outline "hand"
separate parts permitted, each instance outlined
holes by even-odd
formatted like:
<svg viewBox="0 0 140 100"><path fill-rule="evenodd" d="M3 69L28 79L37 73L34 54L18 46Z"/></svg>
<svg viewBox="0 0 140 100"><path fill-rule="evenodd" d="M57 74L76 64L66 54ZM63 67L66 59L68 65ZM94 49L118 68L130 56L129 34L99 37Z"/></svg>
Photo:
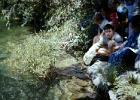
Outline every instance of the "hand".
<svg viewBox="0 0 140 100"><path fill-rule="evenodd" d="M114 47L115 45L115 41L113 40L109 40L108 43L108 48L110 49Z"/></svg>
<svg viewBox="0 0 140 100"><path fill-rule="evenodd" d="M108 50L104 48L100 48L97 52L97 55L108 56L112 53Z"/></svg>
<svg viewBox="0 0 140 100"><path fill-rule="evenodd" d="M121 46L115 46L114 49L114 51L118 50Z"/></svg>
<svg viewBox="0 0 140 100"><path fill-rule="evenodd" d="M105 32L104 31L100 34L99 38L99 42L102 43L103 43L104 37Z"/></svg>

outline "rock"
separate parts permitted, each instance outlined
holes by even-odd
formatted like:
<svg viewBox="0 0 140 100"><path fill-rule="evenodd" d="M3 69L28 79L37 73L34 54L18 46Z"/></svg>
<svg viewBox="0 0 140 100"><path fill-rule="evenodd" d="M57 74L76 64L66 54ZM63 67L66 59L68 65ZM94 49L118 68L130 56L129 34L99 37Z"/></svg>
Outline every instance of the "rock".
<svg viewBox="0 0 140 100"><path fill-rule="evenodd" d="M140 100L140 95L138 95L134 98L137 100Z"/></svg>
<svg viewBox="0 0 140 100"><path fill-rule="evenodd" d="M88 93L78 93L80 94L76 94L72 95L71 100L95 100L96 98L96 94Z"/></svg>
<svg viewBox="0 0 140 100"><path fill-rule="evenodd" d="M63 58L59 61L56 61L55 65L56 64L58 68L64 68L68 66L71 66L73 64L77 64L78 63L76 59L74 57L68 56L67 58Z"/></svg>
<svg viewBox="0 0 140 100"><path fill-rule="evenodd" d="M136 58L135 64L135 68L139 71L140 71L140 54L138 54Z"/></svg>
<svg viewBox="0 0 140 100"><path fill-rule="evenodd" d="M97 78L92 80L93 84L96 86L98 86L101 82L98 76Z"/></svg>
<svg viewBox="0 0 140 100"><path fill-rule="evenodd" d="M89 81L85 81L75 78L76 84L82 87L86 87L90 85L90 82Z"/></svg>
<svg viewBox="0 0 140 100"><path fill-rule="evenodd" d="M87 73L86 74L86 70L81 69L81 65L79 64L75 64L75 65L61 69L57 69L56 71L58 75L68 77L73 77L73 76L78 78L81 79L85 80L89 79L89 77Z"/></svg>
<svg viewBox="0 0 140 100"><path fill-rule="evenodd" d="M55 98L55 97L59 99L55 99L58 100L94 100L94 99L96 95L94 87L91 82L90 80L82 80L75 77L73 77L69 79L69 78L63 80L59 80L61 81L56 85L51 88L48 93L48 95L49 95ZM55 100L53 99L47 99L50 100Z"/></svg>
<svg viewBox="0 0 140 100"><path fill-rule="evenodd" d="M134 96L128 96L124 99L127 100L136 100Z"/></svg>
<svg viewBox="0 0 140 100"><path fill-rule="evenodd" d="M111 90L110 89L108 93L109 93L110 100L119 100L116 98L116 94Z"/></svg>

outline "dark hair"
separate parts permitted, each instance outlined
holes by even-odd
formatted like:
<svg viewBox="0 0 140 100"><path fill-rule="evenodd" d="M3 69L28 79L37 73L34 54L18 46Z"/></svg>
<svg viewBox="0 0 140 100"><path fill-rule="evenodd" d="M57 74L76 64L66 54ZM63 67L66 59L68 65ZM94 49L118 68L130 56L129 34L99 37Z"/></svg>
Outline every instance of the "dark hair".
<svg viewBox="0 0 140 100"><path fill-rule="evenodd" d="M106 29L110 29L114 30L114 27L110 24L106 24L103 29L106 30Z"/></svg>
<svg viewBox="0 0 140 100"><path fill-rule="evenodd" d="M136 15L134 16L130 19L130 23L131 23L133 27L140 27L140 15Z"/></svg>
<svg viewBox="0 0 140 100"><path fill-rule="evenodd" d="M98 19L103 20L104 18L101 13L102 12L96 12L94 18L100 18Z"/></svg>

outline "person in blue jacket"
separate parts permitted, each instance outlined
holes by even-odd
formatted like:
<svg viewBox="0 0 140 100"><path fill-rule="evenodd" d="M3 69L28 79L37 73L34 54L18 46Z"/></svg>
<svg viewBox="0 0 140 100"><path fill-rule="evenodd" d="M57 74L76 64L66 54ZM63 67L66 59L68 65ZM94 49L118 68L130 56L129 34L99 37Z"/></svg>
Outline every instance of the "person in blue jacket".
<svg viewBox="0 0 140 100"><path fill-rule="evenodd" d="M108 61L111 65L116 66L123 66L130 67L134 66L135 60L136 57L140 48L138 46L138 37L140 34L140 15L136 15L132 17L130 21L131 28L133 29L131 36L127 39L128 40L124 42L122 46L119 47L121 48L117 51L111 54L109 58L109 61Z"/></svg>

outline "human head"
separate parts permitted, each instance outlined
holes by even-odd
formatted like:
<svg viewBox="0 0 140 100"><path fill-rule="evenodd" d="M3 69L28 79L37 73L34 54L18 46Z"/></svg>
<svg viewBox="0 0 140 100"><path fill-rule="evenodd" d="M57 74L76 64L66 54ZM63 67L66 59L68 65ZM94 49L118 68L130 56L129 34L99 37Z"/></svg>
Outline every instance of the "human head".
<svg viewBox="0 0 140 100"><path fill-rule="evenodd" d="M106 24L108 25L105 25L103 29L104 29L104 33L107 38L110 39L113 37L114 33L114 27L110 24Z"/></svg>
<svg viewBox="0 0 140 100"><path fill-rule="evenodd" d="M114 20L118 20L118 16L117 13L113 13L110 15L110 19L113 21Z"/></svg>
<svg viewBox="0 0 140 100"><path fill-rule="evenodd" d="M96 12L94 18L93 18L96 24L97 22L98 24L101 23L102 20L104 19L101 13L102 12Z"/></svg>

